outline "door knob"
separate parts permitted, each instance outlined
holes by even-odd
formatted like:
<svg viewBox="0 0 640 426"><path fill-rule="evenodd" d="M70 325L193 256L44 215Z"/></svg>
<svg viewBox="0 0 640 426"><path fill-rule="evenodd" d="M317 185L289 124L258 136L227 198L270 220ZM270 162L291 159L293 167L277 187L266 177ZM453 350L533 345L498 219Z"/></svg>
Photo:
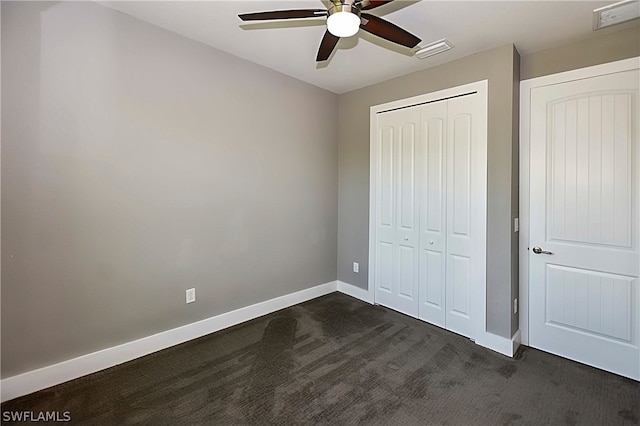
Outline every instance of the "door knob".
<svg viewBox="0 0 640 426"><path fill-rule="evenodd" d="M536 254L543 254L552 255L553 253L549 251L544 250L537 246L536 246L531 250Z"/></svg>

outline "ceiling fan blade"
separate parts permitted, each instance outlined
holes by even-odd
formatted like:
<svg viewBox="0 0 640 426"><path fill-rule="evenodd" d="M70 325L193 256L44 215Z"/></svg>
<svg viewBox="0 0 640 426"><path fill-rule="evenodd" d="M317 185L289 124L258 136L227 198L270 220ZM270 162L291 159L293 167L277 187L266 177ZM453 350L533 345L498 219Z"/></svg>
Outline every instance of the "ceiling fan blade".
<svg viewBox="0 0 640 426"><path fill-rule="evenodd" d="M422 40L403 29L377 16L366 13L362 13L361 16L363 19L360 28L370 33L395 43L411 48L415 47Z"/></svg>
<svg viewBox="0 0 640 426"><path fill-rule="evenodd" d="M327 60L333 51L340 38L332 34L327 30L326 31L320 45L317 56L316 61L318 62Z"/></svg>
<svg viewBox="0 0 640 426"><path fill-rule="evenodd" d="M250 13L242 14L238 15L240 19L244 21L263 20L273 20L288 19L307 18L327 16L327 11L323 9L303 9L299 10L289 10L273 11Z"/></svg>
<svg viewBox="0 0 640 426"><path fill-rule="evenodd" d="M378 7L391 2L392 0L366 0L362 2L363 5L362 10L370 10Z"/></svg>

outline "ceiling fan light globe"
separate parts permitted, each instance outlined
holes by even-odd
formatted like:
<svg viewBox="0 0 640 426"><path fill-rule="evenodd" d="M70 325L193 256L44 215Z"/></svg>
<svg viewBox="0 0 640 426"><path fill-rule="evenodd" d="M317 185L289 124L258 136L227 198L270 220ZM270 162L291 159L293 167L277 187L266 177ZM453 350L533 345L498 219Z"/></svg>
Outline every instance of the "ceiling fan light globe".
<svg viewBox="0 0 640 426"><path fill-rule="evenodd" d="M360 18L354 13L346 11L342 11L331 14L327 19L327 28L330 33L337 37L350 37L354 35L358 32L360 24Z"/></svg>

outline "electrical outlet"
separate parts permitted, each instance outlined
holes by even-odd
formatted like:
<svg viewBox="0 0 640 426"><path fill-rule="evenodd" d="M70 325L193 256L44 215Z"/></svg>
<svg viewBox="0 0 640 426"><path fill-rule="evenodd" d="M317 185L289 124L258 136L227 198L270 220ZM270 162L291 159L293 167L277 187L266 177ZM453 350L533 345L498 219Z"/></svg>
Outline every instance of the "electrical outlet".
<svg viewBox="0 0 640 426"><path fill-rule="evenodd" d="M517 314L518 312L518 298L515 298L513 304L514 314Z"/></svg>
<svg viewBox="0 0 640 426"><path fill-rule="evenodd" d="M353 262L353 272L355 273L359 273L359 263L357 262Z"/></svg>
<svg viewBox="0 0 640 426"><path fill-rule="evenodd" d="M514 232L519 232L519 218L515 218L514 221Z"/></svg>
<svg viewBox="0 0 640 426"><path fill-rule="evenodd" d="M196 298L195 289L196 288L186 289L186 304L195 302Z"/></svg>

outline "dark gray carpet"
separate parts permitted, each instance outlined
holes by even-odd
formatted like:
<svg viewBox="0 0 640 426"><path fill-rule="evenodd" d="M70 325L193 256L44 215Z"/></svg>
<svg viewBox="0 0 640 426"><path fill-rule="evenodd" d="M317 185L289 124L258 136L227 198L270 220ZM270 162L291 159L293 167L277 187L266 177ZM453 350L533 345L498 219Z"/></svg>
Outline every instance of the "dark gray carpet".
<svg viewBox="0 0 640 426"><path fill-rule="evenodd" d="M514 360L478 346L464 338L382 307L369 305L345 295L334 293L142 358L2 404L2 411L69 411L73 424L204 424L219 425L268 424L360 424L405 425L443 424L456 425L547 424L592 425L638 424L640 416L640 384L633 381L526 347Z"/></svg>

